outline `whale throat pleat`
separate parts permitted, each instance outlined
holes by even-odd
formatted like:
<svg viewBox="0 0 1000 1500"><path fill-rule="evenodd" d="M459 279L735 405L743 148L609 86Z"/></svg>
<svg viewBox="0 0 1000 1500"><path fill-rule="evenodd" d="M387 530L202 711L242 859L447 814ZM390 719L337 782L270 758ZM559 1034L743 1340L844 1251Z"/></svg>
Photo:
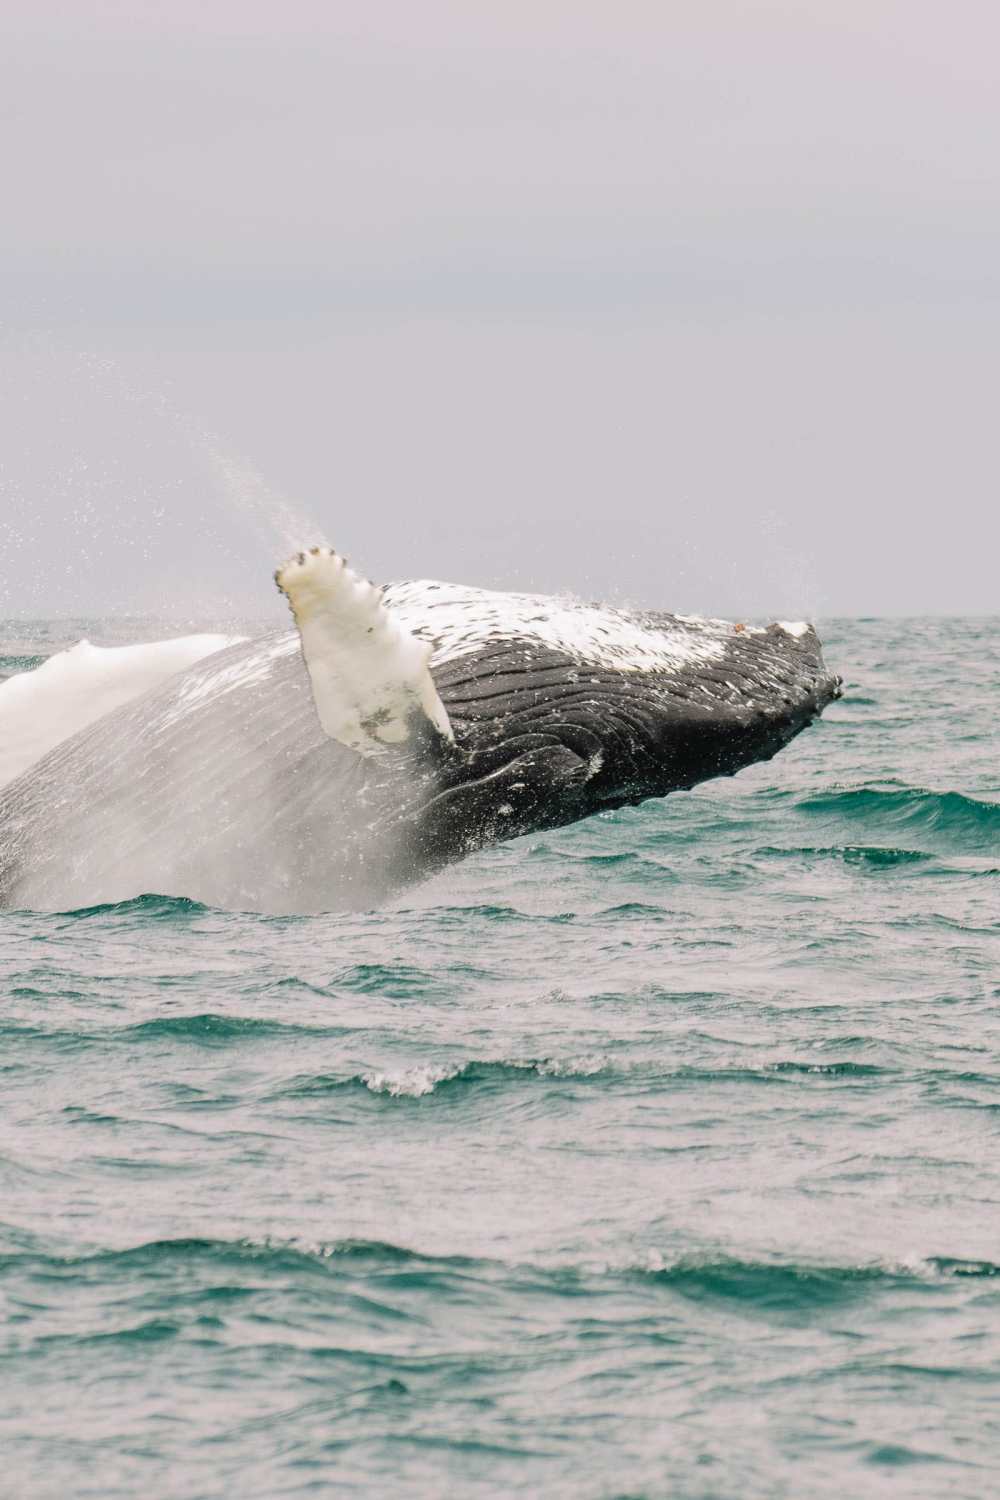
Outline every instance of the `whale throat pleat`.
<svg viewBox="0 0 1000 1500"><path fill-rule="evenodd" d="M450 743L455 736L429 670L431 647L411 634L385 607L381 590L351 570L335 551L317 548L290 559L274 576L289 602L298 631L320 723L326 735L364 756L383 756L428 728Z"/></svg>

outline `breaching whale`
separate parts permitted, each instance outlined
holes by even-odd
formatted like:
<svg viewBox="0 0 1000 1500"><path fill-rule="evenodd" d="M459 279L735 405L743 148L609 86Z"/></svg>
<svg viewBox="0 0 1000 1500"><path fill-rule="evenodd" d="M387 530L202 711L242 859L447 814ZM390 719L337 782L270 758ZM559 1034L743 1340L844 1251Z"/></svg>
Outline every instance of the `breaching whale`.
<svg viewBox="0 0 1000 1500"><path fill-rule="evenodd" d="M284 912L363 908L483 846L682 789L771 757L839 694L811 625L751 625L425 582L373 586L328 547L292 557L275 575L297 626L223 648L172 675L64 739L0 791L0 904L51 910L113 902L156 891L232 908Z"/></svg>

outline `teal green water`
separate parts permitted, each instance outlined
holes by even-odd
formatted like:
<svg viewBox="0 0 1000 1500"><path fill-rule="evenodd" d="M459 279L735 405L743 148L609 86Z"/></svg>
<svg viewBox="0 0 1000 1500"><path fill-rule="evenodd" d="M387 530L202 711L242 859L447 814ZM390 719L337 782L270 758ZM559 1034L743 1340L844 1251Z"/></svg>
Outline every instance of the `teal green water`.
<svg viewBox="0 0 1000 1500"><path fill-rule="evenodd" d="M1000 1464L1000 653L997 621L846 621L825 627L828 659L846 677L845 699L776 760L723 783L501 848L448 872L388 909L361 916L262 918L159 897L58 915L0 913L0 1311L0 1435L6 1495L270 1499L311 1494L696 1500L985 1496ZM32 646L8 633L6 672L28 666Z"/></svg>

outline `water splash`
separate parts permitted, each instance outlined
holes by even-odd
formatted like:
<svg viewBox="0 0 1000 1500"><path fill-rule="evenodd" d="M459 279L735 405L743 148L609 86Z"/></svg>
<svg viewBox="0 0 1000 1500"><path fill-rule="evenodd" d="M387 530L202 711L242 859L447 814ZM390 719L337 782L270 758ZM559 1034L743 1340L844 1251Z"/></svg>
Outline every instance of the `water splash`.
<svg viewBox="0 0 1000 1500"><path fill-rule="evenodd" d="M129 379L119 363L109 355L81 354L80 369L89 379L93 390L104 399L144 407L181 436L197 460L205 466L215 481L215 492L271 554L280 554L327 541L324 527L303 507L268 482L248 457L230 448L222 437L169 397L165 390L141 386Z"/></svg>

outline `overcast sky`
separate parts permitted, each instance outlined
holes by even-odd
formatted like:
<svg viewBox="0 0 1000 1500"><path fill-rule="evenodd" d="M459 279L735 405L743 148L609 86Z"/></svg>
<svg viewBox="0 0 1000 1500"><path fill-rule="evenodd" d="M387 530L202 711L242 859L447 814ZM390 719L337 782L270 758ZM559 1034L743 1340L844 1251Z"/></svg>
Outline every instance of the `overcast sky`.
<svg viewBox="0 0 1000 1500"><path fill-rule="evenodd" d="M500 587L530 587L719 614L998 612L997 392L1000 388L1000 11L993 0L789 0L785 3L477 0L127 0L5 0L0 28L0 398L0 613L93 613L111 609L199 615L276 608L269 574L289 546L322 537L376 578L434 576Z"/></svg>

